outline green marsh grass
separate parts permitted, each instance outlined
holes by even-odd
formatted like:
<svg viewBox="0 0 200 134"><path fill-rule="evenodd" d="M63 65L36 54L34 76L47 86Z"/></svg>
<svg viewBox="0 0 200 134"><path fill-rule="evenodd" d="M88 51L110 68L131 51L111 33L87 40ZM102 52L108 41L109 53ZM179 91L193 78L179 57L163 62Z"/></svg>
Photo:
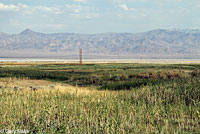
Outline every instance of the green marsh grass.
<svg viewBox="0 0 200 134"><path fill-rule="evenodd" d="M131 133L175 133L179 134L186 133L200 133L200 75L199 71L200 67L197 65L166 65L122 64L101 64L97 65L85 66L84 68L73 66L62 65L64 67L76 70L73 72L60 72L59 76L64 76L69 78L65 81L58 79L57 82L47 82L42 88L38 87L38 89L34 91L30 89L31 82L36 78L26 72L30 71L29 67L25 67L20 69L16 68L1 68L1 76L16 77L19 78L1 78L0 86L0 129L26 129L33 133L88 133L113 134L118 133L122 134ZM83 84L83 87L70 85L64 83L71 83L70 79L78 81L75 82ZM89 68L96 69L94 68L103 70L84 73L80 73ZM101 84L95 86L95 81L91 80L92 77ZM39 69L38 70L31 67L35 72L44 72ZM21 90L15 90L15 86L21 86ZM18 71L24 72L24 69L26 74L22 76ZM134 86L134 82L139 83L139 86ZM16 73L5 71L9 69ZM43 79L51 80L47 77L43 77ZM43 65L42 67L47 67L50 65ZM41 80L37 80L34 84L39 82ZM109 85L110 83L112 87L110 90ZM113 87L118 89L113 91ZM40 84L45 83L43 80ZM48 85L55 86L52 88ZM124 87L128 86L128 90ZM61 65L54 65L57 67ZM165 75L162 77L159 75ZM41 77L37 79L42 79ZM89 77L90 79L85 79Z"/></svg>

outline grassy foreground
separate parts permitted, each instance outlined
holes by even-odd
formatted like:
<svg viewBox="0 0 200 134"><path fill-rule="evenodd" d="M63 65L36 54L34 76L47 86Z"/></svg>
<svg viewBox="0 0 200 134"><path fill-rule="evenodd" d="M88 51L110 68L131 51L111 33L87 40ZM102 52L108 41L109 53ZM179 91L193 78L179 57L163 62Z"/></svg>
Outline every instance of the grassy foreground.
<svg viewBox="0 0 200 134"><path fill-rule="evenodd" d="M62 77L68 74L67 79L56 79L59 83L42 80L31 80L36 78L27 72L23 75L27 78L19 77L19 72L24 70L28 72L33 71L38 71L34 68L42 68L45 70L40 72L45 80L49 74L45 75L42 73L47 71L47 66L25 67L3 67L0 69L2 77L8 75L12 78L0 78L0 129L26 129L33 133L119 133L178 133L200 133L200 76L198 71L199 65L172 65L168 66L154 65L137 65L133 64L123 65L108 65L94 65L98 67L93 70L94 66L89 66L80 68L76 66L64 66L65 71L58 71L58 66L51 68L55 65L49 65L49 72L53 69L57 70L56 78ZM69 70L73 75L73 80L78 79L77 83L85 87L67 85L71 82ZM87 81L85 75L90 76L94 76L100 83L95 85L94 81ZM159 71L153 71L155 67ZM104 75L105 71L109 73ZM89 73L87 68L90 68ZM86 69L85 74L83 69ZM6 70L11 70L10 72ZM31 75L31 77L26 76Z"/></svg>

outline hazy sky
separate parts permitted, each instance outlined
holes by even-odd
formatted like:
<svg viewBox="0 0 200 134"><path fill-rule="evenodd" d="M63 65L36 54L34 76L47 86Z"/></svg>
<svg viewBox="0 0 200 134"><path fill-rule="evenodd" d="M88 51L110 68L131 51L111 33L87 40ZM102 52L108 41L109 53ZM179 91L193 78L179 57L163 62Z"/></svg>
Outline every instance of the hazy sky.
<svg viewBox="0 0 200 134"><path fill-rule="evenodd" d="M91 33L114 32L129 32L133 33L146 31L154 29L171 29L175 28L180 29L200 29L200 0L0 0L0 32L14 33L18 33L28 28L35 31L48 33L59 32Z"/></svg>

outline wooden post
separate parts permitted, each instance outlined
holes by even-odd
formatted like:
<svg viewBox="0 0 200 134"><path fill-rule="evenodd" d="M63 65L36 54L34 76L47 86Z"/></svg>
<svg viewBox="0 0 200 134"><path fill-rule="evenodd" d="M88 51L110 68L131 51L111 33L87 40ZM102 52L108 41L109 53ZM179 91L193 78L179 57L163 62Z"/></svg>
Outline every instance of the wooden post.
<svg viewBox="0 0 200 134"><path fill-rule="evenodd" d="M80 47L80 66L82 66L82 49Z"/></svg>

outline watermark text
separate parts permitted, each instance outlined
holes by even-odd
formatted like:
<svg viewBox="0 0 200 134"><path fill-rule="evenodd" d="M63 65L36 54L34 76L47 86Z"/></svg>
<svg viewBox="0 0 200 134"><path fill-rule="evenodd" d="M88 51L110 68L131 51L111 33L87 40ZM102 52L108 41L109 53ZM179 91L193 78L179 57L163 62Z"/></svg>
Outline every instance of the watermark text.
<svg viewBox="0 0 200 134"><path fill-rule="evenodd" d="M0 129L0 134L2 133L2 134L6 133L7 134L28 134L29 132L29 130L19 129L15 130L5 129Z"/></svg>

